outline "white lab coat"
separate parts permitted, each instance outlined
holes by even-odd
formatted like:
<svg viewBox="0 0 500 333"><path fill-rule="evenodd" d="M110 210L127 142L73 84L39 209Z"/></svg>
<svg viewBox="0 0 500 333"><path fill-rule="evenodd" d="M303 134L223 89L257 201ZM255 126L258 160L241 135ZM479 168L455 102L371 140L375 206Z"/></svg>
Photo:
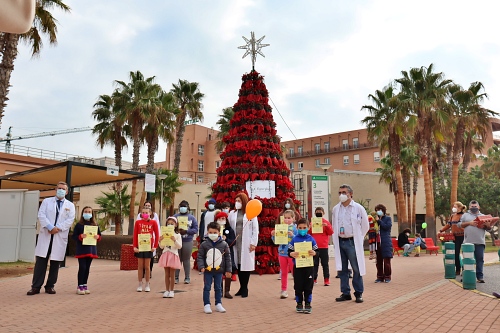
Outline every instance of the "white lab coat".
<svg viewBox="0 0 500 333"><path fill-rule="evenodd" d="M259 230L257 216L249 221L245 214L243 217L243 226L242 235L235 235L242 238L242 244L241 263L238 262L238 250L235 244L233 247L235 264L236 268L239 263L241 266L240 271L255 271L255 250L250 253L250 245L257 246L258 242ZM236 232L237 211L234 210L229 213L228 218L231 228Z"/></svg>
<svg viewBox="0 0 500 333"><path fill-rule="evenodd" d="M66 249L68 241L68 234L75 218L75 207L73 203L65 199L61 205L59 213L58 220L56 225L61 231L55 234L54 233L52 248L50 256L50 260L59 261L63 261L65 256ZM38 212L38 219L40 226L38 241L35 250L35 255L41 257L46 257L50 243L51 235L47 227L48 224L54 225L55 223L57 201L57 197L51 197L43 200Z"/></svg>
<svg viewBox="0 0 500 333"><path fill-rule="evenodd" d="M365 235L369 229L369 224L366 211L363 206L355 202L351 199L350 205L352 205L351 216L351 220L353 227L353 236L360 275L362 276L366 274L365 260L363 244ZM339 247L339 227L338 214L341 203L339 202L332 210L332 217L333 239L335 254L336 271L342 271L342 265Z"/></svg>

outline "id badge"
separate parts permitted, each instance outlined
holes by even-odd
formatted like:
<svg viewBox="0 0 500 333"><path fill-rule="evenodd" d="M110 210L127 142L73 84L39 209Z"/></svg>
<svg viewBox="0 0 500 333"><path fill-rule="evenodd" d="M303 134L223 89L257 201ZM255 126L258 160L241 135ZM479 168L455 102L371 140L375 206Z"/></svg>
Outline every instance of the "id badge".
<svg viewBox="0 0 500 333"><path fill-rule="evenodd" d="M345 234L344 229L344 227L340 227L340 231L339 229L340 233L340 235L344 235Z"/></svg>

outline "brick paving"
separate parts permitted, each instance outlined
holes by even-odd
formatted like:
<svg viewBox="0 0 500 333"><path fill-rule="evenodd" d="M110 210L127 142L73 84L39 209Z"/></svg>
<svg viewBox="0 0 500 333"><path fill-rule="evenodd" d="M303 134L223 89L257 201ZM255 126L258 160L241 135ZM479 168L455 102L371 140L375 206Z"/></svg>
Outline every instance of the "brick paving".
<svg viewBox="0 0 500 333"><path fill-rule="evenodd" d="M392 282L375 284L376 272L374 261L367 260L367 274L364 278L365 288L364 303L358 304L353 301L338 303L333 299L340 295L339 280L334 278L334 259L329 260L332 274L331 286L325 287L321 276L313 291L313 311L310 315L294 313L295 303L293 299L293 282L290 277L289 290L290 298L279 299L280 285L276 275L251 275L248 298L222 299L227 313L204 314L202 298L202 276L192 270L190 285L182 284L183 272L174 299L162 299L162 293L164 289L163 271L156 266L153 271L152 288L151 293L137 292L136 271L119 271L119 261L94 260L89 279L90 295L76 295L77 259L67 258L68 268L61 268L55 295L42 294L33 296L26 295L31 283L31 275L0 280L0 332L87 332L97 330L101 332L162 332L173 330L177 332L192 332L220 330L238 332L259 332L271 330L275 332L430 332L500 332L500 300L476 291L463 290L455 280L444 280L443 259L441 254L416 257L394 257ZM485 270L485 280L499 280L498 270ZM487 253L484 259L488 262L498 262L497 253ZM238 290L239 282L232 282L232 293Z"/></svg>

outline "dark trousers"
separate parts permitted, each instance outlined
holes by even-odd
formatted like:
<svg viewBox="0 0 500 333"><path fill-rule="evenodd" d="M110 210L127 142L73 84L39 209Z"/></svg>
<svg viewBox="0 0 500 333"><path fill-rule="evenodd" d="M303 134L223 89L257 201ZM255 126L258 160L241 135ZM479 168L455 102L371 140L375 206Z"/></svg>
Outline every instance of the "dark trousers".
<svg viewBox="0 0 500 333"><path fill-rule="evenodd" d="M41 288L45 280L45 276L49 259L51 252L53 237L52 235L47 254L45 258L43 257L36 256L36 260L33 274L32 283L32 288L42 289ZM54 288L56 282L57 282L59 268L61 262L59 261L50 260L50 266L47 281L44 288Z"/></svg>
<svg viewBox="0 0 500 333"><path fill-rule="evenodd" d="M79 265L78 278L78 285L86 285L88 281L89 271L90 273L90 267L92 262L92 258L88 257L83 257L85 258L78 258Z"/></svg>
<svg viewBox="0 0 500 333"><path fill-rule="evenodd" d="M314 284L313 274L314 272L314 267L304 267L298 268L294 267L294 282L295 298L297 303L301 303L304 301L307 303L311 303L312 299L312 292Z"/></svg>
<svg viewBox="0 0 500 333"><path fill-rule="evenodd" d="M454 242L455 244L455 261L456 273L460 273L461 271L460 257L461 245L462 245L464 240L464 236L454 236L455 238Z"/></svg>
<svg viewBox="0 0 500 333"><path fill-rule="evenodd" d="M391 259L393 258L382 258L381 247L379 243L376 250L376 259L377 275L377 279L384 281L386 279L391 279L392 270L391 265Z"/></svg>
<svg viewBox="0 0 500 333"><path fill-rule="evenodd" d="M321 265L323 269L323 275L324 279L328 279L330 278L329 267L329 263L328 248L321 248L319 249L318 250L318 255L314 256L314 280L317 280L320 260L321 260Z"/></svg>
<svg viewBox="0 0 500 333"><path fill-rule="evenodd" d="M240 284L240 291L248 291L248 284L250 276L251 271L242 271L238 270L238 276Z"/></svg>

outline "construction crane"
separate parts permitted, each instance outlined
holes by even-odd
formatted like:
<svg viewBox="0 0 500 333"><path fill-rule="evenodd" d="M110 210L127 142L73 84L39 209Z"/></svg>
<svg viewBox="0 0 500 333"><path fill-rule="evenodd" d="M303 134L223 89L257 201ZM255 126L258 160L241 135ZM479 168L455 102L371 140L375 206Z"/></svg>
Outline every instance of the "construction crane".
<svg viewBox="0 0 500 333"><path fill-rule="evenodd" d="M49 132L45 132L34 134L16 136L12 136L12 126L10 126L6 138L0 138L0 142L6 142L5 147L5 152L10 154L11 148L11 141L16 140L34 138L48 136L53 136L61 134L75 133L78 132L90 131L93 129L90 127L77 128L55 131Z"/></svg>

